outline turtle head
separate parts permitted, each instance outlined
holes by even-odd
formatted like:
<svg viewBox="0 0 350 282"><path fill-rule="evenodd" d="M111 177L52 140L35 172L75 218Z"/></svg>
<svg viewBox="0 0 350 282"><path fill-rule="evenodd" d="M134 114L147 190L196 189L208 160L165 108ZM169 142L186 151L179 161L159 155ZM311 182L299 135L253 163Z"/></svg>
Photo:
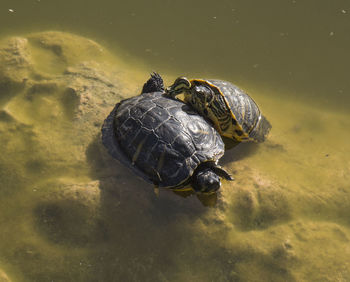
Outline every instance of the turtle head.
<svg viewBox="0 0 350 282"><path fill-rule="evenodd" d="M208 168L198 172L194 177L193 182L193 186L195 190L195 191L205 193L212 193L216 191L220 188L221 184L219 176L209 168Z"/></svg>
<svg viewBox="0 0 350 282"><path fill-rule="evenodd" d="M192 185L196 192L207 193L213 193L217 191L221 186L220 177L231 181L234 180L229 173L228 173L221 167L213 162L208 162L199 167L193 176L192 181Z"/></svg>
<svg viewBox="0 0 350 282"><path fill-rule="evenodd" d="M151 75L150 79L143 85L142 93L161 92L165 91L164 90L164 86L162 77L157 73L156 72L152 72Z"/></svg>
<svg viewBox="0 0 350 282"><path fill-rule="evenodd" d="M201 84L193 86L192 91L189 93L185 93L185 102L191 104L193 108L202 113L213 103L215 97L215 93L214 92L211 88L204 84Z"/></svg>
<svg viewBox="0 0 350 282"><path fill-rule="evenodd" d="M166 92L169 96L174 97L179 94L188 90L191 88L191 82L185 77L178 77L172 85L166 89Z"/></svg>

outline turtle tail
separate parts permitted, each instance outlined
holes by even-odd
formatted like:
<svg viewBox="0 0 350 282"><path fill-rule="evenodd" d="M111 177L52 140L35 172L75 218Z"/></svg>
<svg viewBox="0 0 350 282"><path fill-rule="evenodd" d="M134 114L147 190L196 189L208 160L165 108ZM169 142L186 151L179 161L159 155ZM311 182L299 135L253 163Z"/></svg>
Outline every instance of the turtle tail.
<svg viewBox="0 0 350 282"><path fill-rule="evenodd" d="M142 93L160 92L164 92L164 85L162 77L157 73L156 72L152 72L151 75L150 79L143 85Z"/></svg>
<svg viewBox="0 0 350 282"><path fill-rule="evenodd" d="M253 139L258 142L262 142L265 141L266 137L271 129L272 127L269 121L262 115L261 115L254 129L250 132L249 137Z"/></svg>

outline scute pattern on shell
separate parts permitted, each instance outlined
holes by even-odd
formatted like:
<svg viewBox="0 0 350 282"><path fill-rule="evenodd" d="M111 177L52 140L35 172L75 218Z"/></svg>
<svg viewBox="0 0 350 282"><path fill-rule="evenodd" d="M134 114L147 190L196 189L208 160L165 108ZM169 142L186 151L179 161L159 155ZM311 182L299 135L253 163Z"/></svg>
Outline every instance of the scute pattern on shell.
<svg viewBox="0 0 350 282"><path fill-rule="evenodd" d="M224 144L218 132L202 117L195 112L187 105L164 96L161 92L145 93L123 101L116 105L114 112L113 128L105 126L105 133L111 133L107 130L114 130L115 141L108 139L103 142L107 148L111 146L111 142L118 142L117 148L114 152L114 156L128 166L149 182L157 183L161 187L176 187L185 184L199 164L208 161L216 161L224 154ZM130 162L125 162L126 158Z"/></svg>

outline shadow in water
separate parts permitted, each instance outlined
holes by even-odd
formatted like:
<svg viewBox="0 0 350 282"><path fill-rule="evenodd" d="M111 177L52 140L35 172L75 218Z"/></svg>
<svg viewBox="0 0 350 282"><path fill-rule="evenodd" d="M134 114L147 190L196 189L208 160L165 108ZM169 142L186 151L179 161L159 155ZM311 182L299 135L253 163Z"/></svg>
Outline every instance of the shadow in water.
<svg viewBox="0 0 350 282"><path fill-rule="evenodd" d="M223 166L226 164L240 160L248 156L255 154L260 148L262 144L258 143L251 142L243 143L238 143L228 138L223 138L225 145L225 150L226 148L225 155L221 158L220 162Z"/></svg>
<svg viewBox="0 0 350 282"><path fill-rule="evenodd" d="M238 143L228 138L223 138L225 145L225 150L226 148L225 154L220 161L223 166L232 162L238 161L247 157L255 154L262 150L277 151L282 152L286 151L283 145L272 142L269 140L264 141L266 142L260 143L251 142L243 143Z"/></svg>

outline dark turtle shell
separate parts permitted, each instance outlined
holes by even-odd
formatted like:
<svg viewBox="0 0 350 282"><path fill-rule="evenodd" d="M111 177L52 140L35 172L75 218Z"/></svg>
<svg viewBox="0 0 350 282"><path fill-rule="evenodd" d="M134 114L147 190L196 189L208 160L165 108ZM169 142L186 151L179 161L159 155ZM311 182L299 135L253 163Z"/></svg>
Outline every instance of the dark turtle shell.
<svg viewBox="0 0 350 282"><path fill-rule="evenodd" d="M255 141L260 142L264 141L266 136L271 128L271 125L261 113L259 108L255 102L251 97L236 86L229 82L220 80L214 80L210 79L206 80L196 79L190 80L193 90L196 85L208 85L215 93L215 99L210 109L203 107L199 107L195 104L191 103L193 93L189 92L189 96L185 94L185 101L200 111L212 110L212 118L209 115L208 118L212 119L218 130L223 136L234 139L239 142L250 141ZM206 114L201 112L204 116Z"/></svg>
<svg viewBox="0 0 350 282"><path fill-rule="evenodd" d="M102 140L111 155L119 160L147 181L160 187L177 188L187 185L196 168L206 162L217 162L224 153L224 144L218 132L201 116L196 113L187 105L182 102L165 97L162 92L142 93L144 94L119 102L105 121L102 130Z"/></svg>

